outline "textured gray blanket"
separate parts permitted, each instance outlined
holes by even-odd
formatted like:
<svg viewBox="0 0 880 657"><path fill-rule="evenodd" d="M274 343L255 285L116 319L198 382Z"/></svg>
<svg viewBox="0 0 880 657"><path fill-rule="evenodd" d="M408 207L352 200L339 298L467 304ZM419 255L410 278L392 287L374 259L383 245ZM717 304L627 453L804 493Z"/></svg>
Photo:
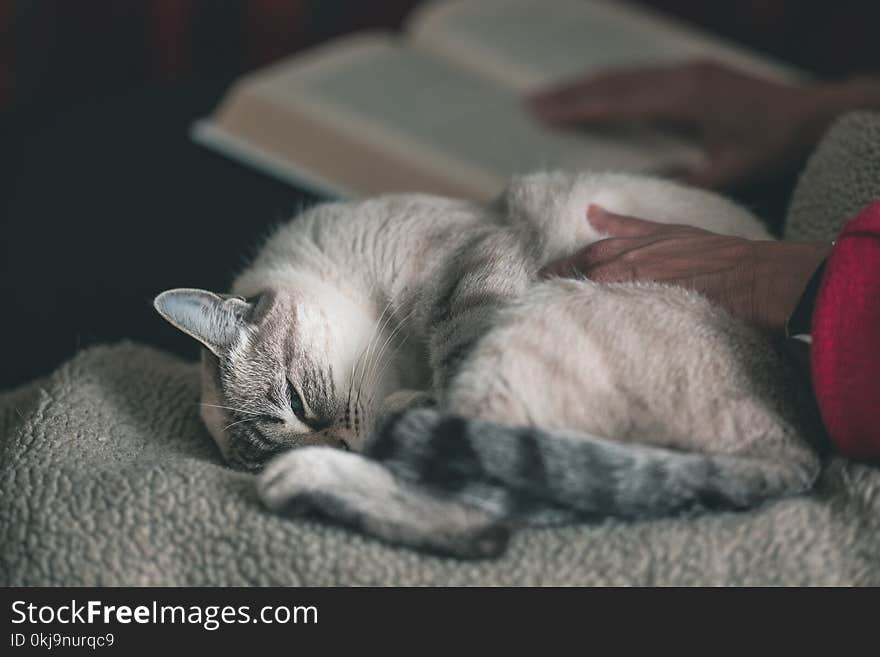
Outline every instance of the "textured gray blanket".
<svg viewBox="0 0 880 657"><path fill-rule="evenodd" d="M225 469L198 418L198 379L195 366L144 346L125 344L86 350L46 379L0 397L0 585L563 585L880 584L880 470L838 459L830 463L812 495L781 500L752 511L632 523L612 521L553 530L524 530L516 534L506 555L494 561L464 563L392 548L328 524L277 517L262 509L255 497L252 476ZM843 217L856 200L831 188L816 190L824 178L816 167L847 153L834 153L835 144L846 144L852 130L864 130L864 120L880 126L877 117L861 115L838 125L815 156L801 182L826 203L826 217ZM880 181L877 157L869 171ZM862 203L878 192L876 183Z"/></svg>

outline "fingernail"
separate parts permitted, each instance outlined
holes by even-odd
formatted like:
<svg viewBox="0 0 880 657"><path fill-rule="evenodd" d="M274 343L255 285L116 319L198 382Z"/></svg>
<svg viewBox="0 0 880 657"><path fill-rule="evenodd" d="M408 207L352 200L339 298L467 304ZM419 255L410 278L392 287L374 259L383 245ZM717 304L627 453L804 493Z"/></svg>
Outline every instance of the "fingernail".
<svg viewBox="0 0 880 657"><path fill-rule="evenodd" d="M607 212L604 208L596 204L589 204L587 211L587 215L588 219L592 219L602 214L606 214Z"/></svg>
<svg viewBox="0 0 880 657"><path fill-rule="evenodd" d="M564 267L564 263L557 261L548 264L539 270L539 278L543 279L561 276L561 271Z"/></svg>

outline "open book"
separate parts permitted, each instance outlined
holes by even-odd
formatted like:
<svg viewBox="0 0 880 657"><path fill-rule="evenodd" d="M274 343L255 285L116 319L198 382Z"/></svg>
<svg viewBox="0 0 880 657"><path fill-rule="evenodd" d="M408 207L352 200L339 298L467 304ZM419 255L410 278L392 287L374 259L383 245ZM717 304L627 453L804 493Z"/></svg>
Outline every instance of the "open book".
<svg viewBox="0 0 880 657"><path fill-rule="evenodd" d="M552 129L539 123L527 111L522 100L527 93L563 80L604 69L670 63L696 57L710 57L764 76L794 78L797 72L642 8L611 0L438 0L419 7L410 18L402 36L370 31L340 38L239 79L213 116L194 125L193 136L197 141L297 185L337 197L395 191L424 191L480 200L494 198L512 174L544 168L589 169L648 172L695 164L702 155L693 145L678 138L647 129L610 133Z"/></svg>

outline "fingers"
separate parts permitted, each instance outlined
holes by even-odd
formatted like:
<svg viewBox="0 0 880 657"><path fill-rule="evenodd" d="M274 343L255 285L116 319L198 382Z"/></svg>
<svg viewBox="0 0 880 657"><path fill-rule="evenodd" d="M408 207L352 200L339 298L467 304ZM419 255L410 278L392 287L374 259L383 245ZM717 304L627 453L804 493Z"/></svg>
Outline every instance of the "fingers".
<svg viewBox="0 0 880 657"><path fill-rule="evenodd" d="M614 214L595 204L591 204L587 210L587 218L592 227L600 232L613 237L641 237L653 234L659 230L670 227L668 225L624 215Z"/></svg>
<svg viewBox="0 0 880 657"><path fill-rule="evenodd" d="M638 270L644 264L637 255L670 243L669 237L677 239L685 233L703 233L698 229L677 224L660 223L628 216L611 213L597 205L591 204L587 212L588 220L592 226L610 237L595 242L583 248L572 256L550 263L541 270L540 275L547 277L559 276L564 277L584 276L598 282L616 282L638 280L643 273Z"/></svg>
<svg viewBox="0 0 880 657"><path fill-rule="evenodd" d="M582 274L578 266L578 254L570 257L561 259L548 264L538 272L540 277L547 278L561 277L564 278L575 278Z"/></svg>
<svg viewBox="0 0 880 657"><path fill-rule="evenodd" d="M596 282L619 282L637 280L638 276L635 267L619 256L629 248L622 240L608 239L586 247L572 256L551 263L541 270L540 275L546 278L559 277L572 278L585 277Z"/></svg>
<svg viewBox="0 0 880 657"><path fill-rule="evenodd" d="M571 256L561 259L549 264L541 270L540 275L544 277L570 277L586 276L594 280L606 280L594 277L595 272L604 273L600 271L604 264L618 259L626 252L635 246L634 242L642 243L640 240L621 238L609 238L590 244ZM614 274L614 270L603 272ZM619 278L613 280L629 280L627 279Z"/></svg>
<svg viewBox="0 0 880 657"><path fill-rule="evenodd" d="M657 120L686 123L695 120L695 105L693 98L696 87L695 66L683 65L669 68L655 68L605 73L562 85L537 94L528 99L528 105L541 119L555 124L566 125L576 123L626 123Z"/></svg>
<svg viewBox="0 0 880 657"><path fill-rule="evenodd" d="M669 226L633 217L611 213L596 204L591 204L587 210L587 219L596 230L610 236L585 247L572 256L551 263L541 270L540 275L547 277L553 276L572 277L585 273L590 269L601 262L618 256L632 246L632 241L613 238L638 238L647 236Z"/></svg>

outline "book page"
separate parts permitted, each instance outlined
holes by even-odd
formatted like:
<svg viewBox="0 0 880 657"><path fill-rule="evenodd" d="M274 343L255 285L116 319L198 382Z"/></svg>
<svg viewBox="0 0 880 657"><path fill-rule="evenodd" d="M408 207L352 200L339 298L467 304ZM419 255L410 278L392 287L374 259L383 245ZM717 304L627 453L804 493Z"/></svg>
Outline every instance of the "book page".
<svg viewBox="0 0 880 657"><path fill-rule="evenodd" d="M275 67L251 83L253 92L271 100L276 107L288 106L348 134L352 144L390 153L425 170L431 170L462 189L471 190L467 195L484 201L498 193L511 175L546 168L652 171L696 161L700 153L682 142L642 131L605 135L553 130L538 123L526 111L517 92L426 53L401 47L395 41L354 37L339 42L307 60Z"/></svg>
<svg viewBox="0 0 880 657"><path fill-rule="evenodd" d="M793 69L752 54L724 40L644 8L613 0L435 0L413 13L408 28L409 38L416 46L501 82L524 94L557 82L608 69L667 64L692 58L710 57L766 77L796 79L801 75Z"/></svg>

